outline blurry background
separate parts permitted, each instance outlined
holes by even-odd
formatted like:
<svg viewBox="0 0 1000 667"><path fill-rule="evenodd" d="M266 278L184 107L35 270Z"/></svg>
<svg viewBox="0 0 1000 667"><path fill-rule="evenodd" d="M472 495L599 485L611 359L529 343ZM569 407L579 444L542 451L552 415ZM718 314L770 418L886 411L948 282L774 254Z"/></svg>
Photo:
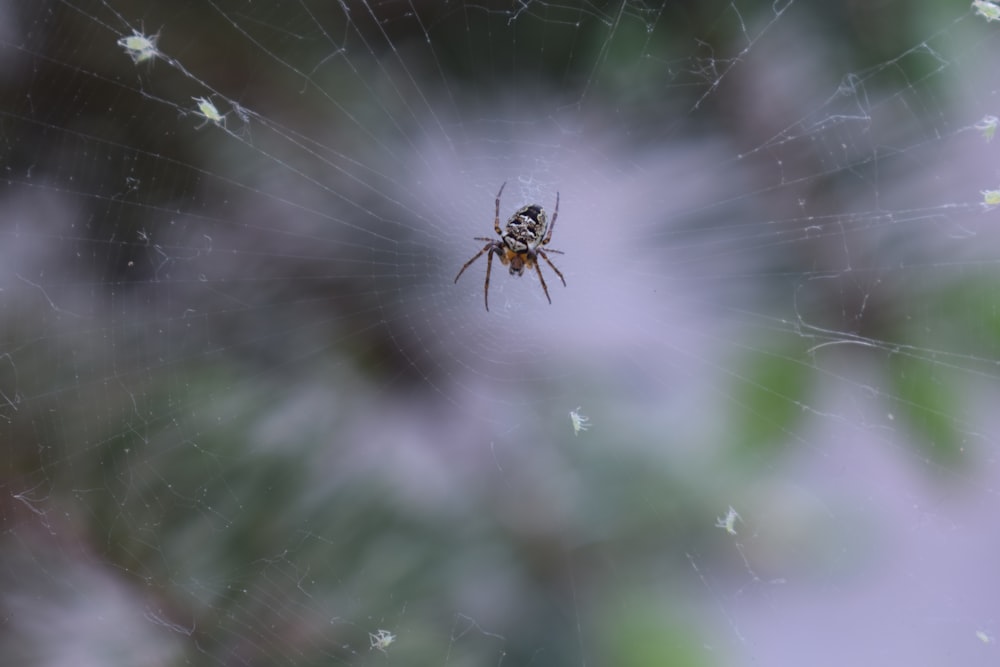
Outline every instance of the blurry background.
<svg viewBox="0 0 1000 667"><path fill-rule="evenodd" d="M996 664L1000 636L998 375L1000 143L991 141L1000 111L1000 29L986 4L932 1L471 2L7 0L0 9L0 663L23 665L706 665ZM525 203L560 210L549 255L568 285L543 264L551 306L533 273L516 278L494 261L488 313L483 302L484 257L453 278L493 233L494 198L504 182L500 224Z"/></svg>

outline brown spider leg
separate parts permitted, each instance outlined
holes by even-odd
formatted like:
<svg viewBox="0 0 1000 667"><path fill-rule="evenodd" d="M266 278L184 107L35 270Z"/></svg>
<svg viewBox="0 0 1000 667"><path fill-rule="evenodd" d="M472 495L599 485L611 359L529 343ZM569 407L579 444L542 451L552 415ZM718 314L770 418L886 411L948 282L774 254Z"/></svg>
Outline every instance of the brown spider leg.
<svg viewBox="0 0 1000 667"><path fill-rule="evenodd" d="M488 290L493 257L495 252L496 254L500 251L494 246L490 248L487 261L487 268L484 286L484 304L487 312L489 311L488 304Z"/></svg>
<svg viewBox="0 0 1000 667"><path fill-rule="evenodd" d="M505 181L498 192L495 201L495 219L494 224L496 233L501 236L503 233L500 227L499 220L499 216L500 200L501 196L507 182Z"/></svg>
<svg viewBox="0 0 1000 667"><path fill-rule="evenodd" d="M546 251L540 249L536 251L536 254L542 257L559 277L561 280L564 286L566 286L566 282L562 274L549 259L547 256ZM559 251L553 250L547 252L556 252L560 254L564 254ZM536 267L539 265L536 261Z"/></svg>
<svg viewBox="0 0 1000 667"><path fill-rule="evenodd" d="M554 228L558 214L559 204L559 193L557 190L557 197L552 219L546 236L540 244L540 245L544 245L548 244L551 239Z"/></svg>
<svg viewBox="0 0 1000 667"><path fill-rule="evenodd" d="M544 292L549 303L551 306L551 299L548 292L547 287L540 269L540 264L535 260L534 266Z"/></svg>
<svg viewBox="0 0 1000 667"><path fill-rule="evenodd" d="M494 240L484 237L477 237L473 240L484 240L490 242L468 261L463 266L458 273L454 281L456 283L464 271L484 253L493 244Z"/></svg>

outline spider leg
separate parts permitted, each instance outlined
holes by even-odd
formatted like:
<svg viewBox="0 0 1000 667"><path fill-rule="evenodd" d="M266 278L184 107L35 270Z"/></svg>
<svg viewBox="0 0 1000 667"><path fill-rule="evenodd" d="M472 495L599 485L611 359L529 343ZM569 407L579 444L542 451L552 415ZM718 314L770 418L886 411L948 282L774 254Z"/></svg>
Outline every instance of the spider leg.
<svg viewBox="0 0 1000 667"><path fill-rule="evenodd" d="M495 219L494 224L496 233L502 236L503 233L500 227L499 218L500 198L506 184L506 180L501 186L501 187L497 194L495 202Z"/></svg>
<svg viewBox="0 0 1000 667"><path fill-rule="evenodd" d="M551 239L554 228L555 223L558 215L559 205L559 193L557 190L557 197L555 207L553 213L552 219L546 236L540 245L546 245Z"/></svg>
<svg viewBox="0 0 1000 667"><path fill-rule="evenodd" d="M547 287L540 269L540 264L535 260L534 266L544 292L549 303L551 306L551 299L548 292Z"/></svg>
<svg viewBox="0 0 1000 667"><path fill-rule="evenodd" d="M488 290L493 257L495 253L499 252L495 246L490 248L487 261L487 268L484 286L484 302L487 313L489 311L488 304Z"/></svg>
<svg viewBox="0 0 1000 667"><path fill-rule="evenodd" d="M536 254L542 257L559 277L561 280L564 286L566 286L566 282L562 274L549 259L547 256L546 251L540 249L536 251ZM559 254L564 254L556 250L551 250L547 252L559 252ZM536 267L539 265L536 261ZM543 284L544 287L544 281Z"/></svg>
<svg viewBox="0 0 1000 667"><path fill-rule="evenodd" d="M454 281L456 283L464 271L494 244L492 239L487 239L484 237L478 237L474 240L485 240L490 241L481 250L463 265L457 275Z"/></svg>

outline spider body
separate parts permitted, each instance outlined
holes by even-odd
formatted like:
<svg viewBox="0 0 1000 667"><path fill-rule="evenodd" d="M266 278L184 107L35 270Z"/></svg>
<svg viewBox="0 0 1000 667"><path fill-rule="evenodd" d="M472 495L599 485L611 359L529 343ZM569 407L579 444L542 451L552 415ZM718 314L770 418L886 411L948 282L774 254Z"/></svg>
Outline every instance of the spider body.
<svg viewBox="0 0 1000 667"><path fill-rule="evenodd" d="M550 242L558 214L559 200L558 192L551 222L549 221L543 208L537 204L526 205L517 210L508 220L504 229L501 229L499 215L500 199L506 183L504 183L496 195L494 227L499 239L487 237L475 237L475 240L488 242L483 248L462 266L455 279L456 283L464 271L483 254L487 252L487 268L484 286L484 303L488 312L488 292L493 256L498 256L502 264L509 267L509 274L516 276L522 276L525 269L535 269L547 300L551 302L545 281L540 269L539 257L543 259L558 276L565 287L566 283L562 274L549 259L546 252L562 254L560 250L542 249Z"/></svg>

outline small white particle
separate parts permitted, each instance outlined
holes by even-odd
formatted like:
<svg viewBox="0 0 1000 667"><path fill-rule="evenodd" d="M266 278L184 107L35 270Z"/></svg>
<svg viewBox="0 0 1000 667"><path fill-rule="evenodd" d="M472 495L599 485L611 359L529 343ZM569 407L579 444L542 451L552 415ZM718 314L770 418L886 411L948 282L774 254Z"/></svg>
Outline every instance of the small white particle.
<svg viewBox="0 0 1000 667"><path fill-rule="evenodd" d="M198 109L197 113L204 119L203 123L195 129L198 129L210 122L225 129L225 114L220 114L216 106L209 99L202 97L194 97L192 98L197 104Z"/></svg>
<svg viewBox="0 0 1000 667"><path fill-rule="evenodd" d="M159 55L156 45L159 34L148 36L134 30L132 35L124 37L118 40L117 44L123 48L128 56L133 60L134 64L138 64L145 61L153 59Z"/></svg>
<svg viewBox="0 0 1000 667"><path fill-rule="evenodd" d="M374 633L369 633L370 641L370 649L377 649L384 653L385 653L387 648L396 640L396 635L387 630L379 629Z"/></svg>
<svg viewBox="0 0 1000 667"><path fill-rule="evenodd" d="M722 528L726 530L726 532L732 535L737 535L737 531L735 529L736 520L743 521L739 514L732 506L729 506L727 513L724 517L717 518L716 527Z"/></svg>
<svg viewBox="0 0 1000 667"><path fill-rule="evenodd" d="M582 409L578 406L575 410L571 410L569 414L574 431L574 435L578 435L580 431L585 431L589 429L589 418L579 412Z"/></svg>
<svg viewBox="0 0 1000 667"><path fill-rule="evenodd" d="M977 15L984 17L989 22L1000 20L1000 7L991 0L975 0L972 2L972 6L976 11Z"/></svg>

